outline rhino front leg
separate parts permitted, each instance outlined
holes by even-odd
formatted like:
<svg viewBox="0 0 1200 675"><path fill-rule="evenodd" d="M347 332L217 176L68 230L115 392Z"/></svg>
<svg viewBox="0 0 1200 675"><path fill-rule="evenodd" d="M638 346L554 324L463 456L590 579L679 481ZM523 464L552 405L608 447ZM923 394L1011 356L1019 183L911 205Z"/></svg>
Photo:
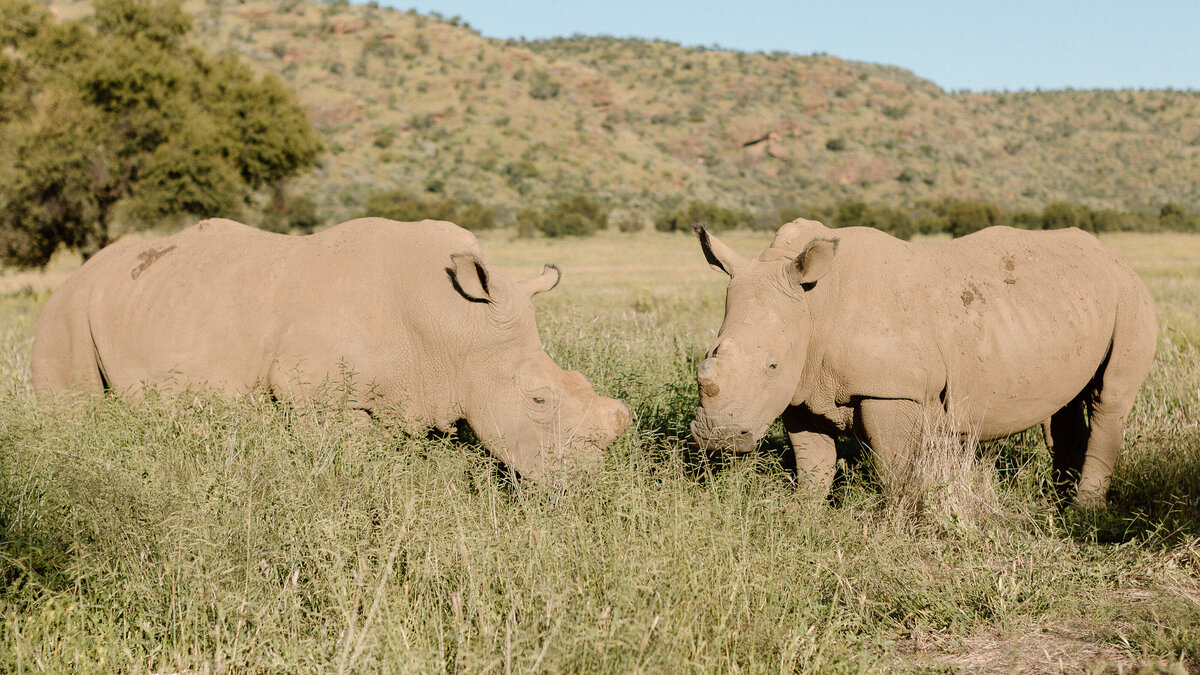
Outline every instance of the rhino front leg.
<svg viewBox="0 0 1200 675"><path fill-rule="evenodd" d="M859 407L859 420L862 438L875 454L881 478L886 489L890 490L889 486L900 487L899 482L903 482L910 471L921 447L922 408L916 401L900 399L863 399Z"/></svg>
<svg viewBox="0 0 1200 675"><path fill-rule="evenodd" d="M802 489L810 492L819 497L828 495L835 473L836 465L836 452L835 437L830 434L810 431L804 423L804 417L790 407L781 417L795 456L798 480Z"/></svg>

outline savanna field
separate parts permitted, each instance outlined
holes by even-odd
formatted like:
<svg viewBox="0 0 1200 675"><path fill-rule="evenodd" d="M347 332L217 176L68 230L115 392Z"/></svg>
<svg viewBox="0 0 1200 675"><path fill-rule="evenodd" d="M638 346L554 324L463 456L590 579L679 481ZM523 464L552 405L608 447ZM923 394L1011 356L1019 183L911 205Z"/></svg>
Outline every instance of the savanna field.
<svg viewBox="0 0 1200 675"><path fill-rule="evenodd" d="M1155 297L1161 326L1157 359L1130 419L1106 512L1083 512L1054 504L1049 457L1036 430L1000 443L930 448L932 460L907 486L888 486L872 469L869 454L848 438L839 443L839 474L828 502L811 501L796 490L783 431L776 427L754 454L736 459L701 455L686 439L696 402L695 369L720 324L726 277L708 268L694 238L678 233L606 231L588 239L519 239L502 229L478 235L490 261L519 279L535 275L546 261L562 265L563 284L535 300L544 347L563 367L581 370L602 394L626 400L635 423L608 451L603 473L586 490L562 492L510 479L468 433L399 438L381 425L356 426L334 406L312 414L250 396L234 401L199 395L128 402L100 397L38 408L30 387L29 356L38 310L77 261L55 260L45 272L0 275L0 665L5 672L664 672L1197 672L1200 668L1200 235L1116 233L1101 240L1137 270ZM771 233L736 231L722 237L742 254L753 255L770 242Z"/></svg>

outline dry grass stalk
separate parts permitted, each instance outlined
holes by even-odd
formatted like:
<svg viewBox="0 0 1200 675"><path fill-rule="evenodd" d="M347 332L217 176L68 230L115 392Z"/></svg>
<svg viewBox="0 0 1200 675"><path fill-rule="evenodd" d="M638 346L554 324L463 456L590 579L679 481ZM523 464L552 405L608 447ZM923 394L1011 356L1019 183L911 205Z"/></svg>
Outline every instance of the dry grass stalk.
<svg viewBox="0 0 1200 675"><path fill-rule="evenodd" d="M902 458L881 472L880 478L890 506L898 515L917 524L931 524L945 527L973 529L999 512L996 473L990 462L980 458L978 431L972 428L963 433L954 411L939 411L923 415L918 450L914 456Z"/></svg>

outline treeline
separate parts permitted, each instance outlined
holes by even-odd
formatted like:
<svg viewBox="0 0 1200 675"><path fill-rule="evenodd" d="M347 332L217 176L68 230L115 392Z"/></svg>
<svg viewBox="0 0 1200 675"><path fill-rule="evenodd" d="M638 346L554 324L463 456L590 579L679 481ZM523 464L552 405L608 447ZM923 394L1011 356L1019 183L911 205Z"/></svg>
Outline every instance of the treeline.
<svg viewBox="0 0 1200 675"><path fill-rule="evenodd" d="M1053 201L1039 211L1027 210L1005 210L984 200L960 200L949 198L931 202L923 202L910 209L852 201L830 206L794 205L759 214L729 209L710 203L694 201L683 207L664 211L654 222L656 229L663 231L688 230L696 223L704 223L715 230L741 228L774 229L783 223L799 218L817 220L833 227L868 226L907 240L918 234L948 233L956 238L990 226L1004 225L1026 229L1055 229L1075 227L1094 233L1116 231L1157 232L1161 231L1200 232L1200 212L1189 210L1176 203L1165 203L1158 212L1136 211L1095 210L1083 204L1065 201Z"/></svg>
<svg viewBox="0 0 1200 675"><path fill-rule="evenodd" d="M947 233L956 238L997 224L1027 229L1055 229L1075 227L1091 232L1131 231L1150 232L1168 231L1200 233L1200 212L1189 210L1174 202L1163 205L1158 212L1146 211L1125 212L1092 209L1082 204L1065 201L1050 202L1042 210L1005 210L987 201L946 199L922 203L910 209L852 201L832 206L794 205L757 212L729 208L697 199L663 209L655 215L625 212L615 218L599 201L581 193L556 199L543 208L527 207L518 210L508 221L515 223L518 236L586 236L608 227L612 220L621 232L635 232L651 227L661 232L689 231L700 223L716 231L736 229L773 230L797 217L817 220L833 227L870 226L907 241L917 234ZM368 198L363 214L405 221L426 218L449 220L471 230L490 229L506 223L496 211L474 200L461 201L442 195L415 196L400 189L376 193Z"/></svg>

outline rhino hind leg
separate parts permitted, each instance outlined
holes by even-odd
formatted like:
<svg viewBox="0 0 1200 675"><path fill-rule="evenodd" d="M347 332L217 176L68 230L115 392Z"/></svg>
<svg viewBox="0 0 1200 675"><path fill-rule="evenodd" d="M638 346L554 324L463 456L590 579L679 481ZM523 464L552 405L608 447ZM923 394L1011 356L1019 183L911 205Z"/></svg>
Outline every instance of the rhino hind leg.
<svg viewBox="0 0 1200 675"><path fill-rule="evenodd" d="M1088 401L1092 396L1093 389L1090 385L1065 406L1053 414L1043 429L1047 446L1051 454L1053 465L1052 480L1061 498L1069 499L1077 484L1084 464L1090 436L1088 424Z"/></svg>
<svg viewBox="0 0 1200 675"><path fill-rule="evenodd" d="M1152 367L1158 339L1157 323L1151 298L1142 286L1139 292L1130 292L1119 306L1113 337L1108 356L1098 370L1088 403L1089 433L1085 458L1081 469L1075 503L1082 506L1103 506L1111 478L1122 446L1125 423L1144 380Z"/></svg>

